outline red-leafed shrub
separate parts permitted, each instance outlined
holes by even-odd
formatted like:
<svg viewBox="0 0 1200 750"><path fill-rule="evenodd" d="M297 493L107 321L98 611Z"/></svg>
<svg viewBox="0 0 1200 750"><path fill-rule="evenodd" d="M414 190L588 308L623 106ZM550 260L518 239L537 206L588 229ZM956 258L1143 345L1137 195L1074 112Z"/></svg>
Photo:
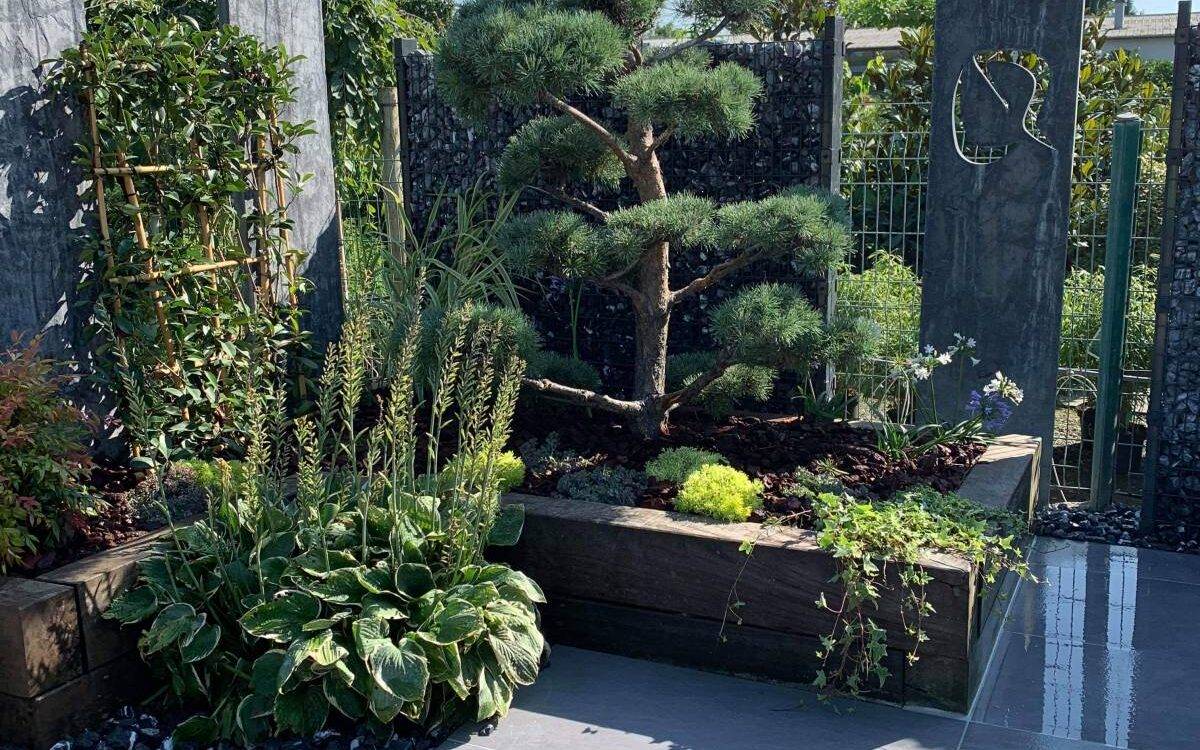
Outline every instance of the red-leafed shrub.
<svg viewBox="0 0 1200 750"><path fill-rule="evenodd" d="M38 356L38 339L24 345L15 342L0 354L0 573L15 563L26 562L48 548L58 545L80 528L97 504L85 483L92 467L84 442L89 432L84 412L63 397L60 390L67 378L55 373L55 361Z"/></svg>

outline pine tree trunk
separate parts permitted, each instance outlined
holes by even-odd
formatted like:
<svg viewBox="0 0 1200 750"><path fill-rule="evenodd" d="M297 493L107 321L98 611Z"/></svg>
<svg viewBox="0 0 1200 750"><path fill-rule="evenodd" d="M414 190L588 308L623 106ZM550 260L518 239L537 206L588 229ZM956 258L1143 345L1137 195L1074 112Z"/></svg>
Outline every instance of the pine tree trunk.
<svg viewBox="0 0 1200 750"><path fill-rule="evenodd" d="M634 399L643 402L643 407L633 419L633 427L646 439L657 439L666 432L666 413L662 401L666 386L667 342L671 310L669 281L670 259L670 243L662 242L649 248L640 265L638 288L644 298L644 303L635 307L636 343L634 378ZM649 127L638 128L631 124L628 134L630 144L639 157L639 164L629 170L640 200L644 202L665 198L667 194L659 160L650 146L653 141L653 130Z"/></svg>

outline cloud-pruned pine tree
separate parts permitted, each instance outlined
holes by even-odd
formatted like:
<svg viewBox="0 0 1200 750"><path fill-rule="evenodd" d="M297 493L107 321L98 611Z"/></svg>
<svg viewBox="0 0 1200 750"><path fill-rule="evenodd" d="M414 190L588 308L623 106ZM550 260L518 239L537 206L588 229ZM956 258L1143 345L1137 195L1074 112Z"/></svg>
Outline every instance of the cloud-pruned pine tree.
<svg viewBox="0 0 1200 750"><path fill-rule="evenodd" d="M795 189L758 201L723 205L687 192L668 193L658 153L670 139L740 139L750 134L763 85L754 73L736 63L713 64L702 44L725 27L736 27L763 11L769 0L692 0L691 14L713 21L707 33L665 49L644 49L639 41L658 16L664 0L473 0L462 7L449 26L435 58L440 89L464 116L481 122L492 105L512 108L540 105L558 114L532 119L514 135L499 161L499 182L506 191L533 187L562 201L564 210L530 212L513 217L500 233L506 256L515 272L542 270L619 293L629 300L636 323L633 391L623 395L604 394L538 377L527 378L526 386L546 396L624 415L641 434L651 439L665 432L670 410L695 399L737 365L793 369L807 374L818 362L859 354L869 337L853 321L827 326L799 288L767 283L742 290L716 309L710 322L716 345L708 366L671 391L667 389L668 331L673 309L756 262L783 259L817 275L842 260L850 240L841 200L819 190ZM702 251L722 258L703 275L674 289L668 280L673 254ZM638 203L607 211L582 197L577 189L588 184L615 190L624 179L633 183ZM628 122L622 133L570 104L575 97L605 93Z"/></svg>

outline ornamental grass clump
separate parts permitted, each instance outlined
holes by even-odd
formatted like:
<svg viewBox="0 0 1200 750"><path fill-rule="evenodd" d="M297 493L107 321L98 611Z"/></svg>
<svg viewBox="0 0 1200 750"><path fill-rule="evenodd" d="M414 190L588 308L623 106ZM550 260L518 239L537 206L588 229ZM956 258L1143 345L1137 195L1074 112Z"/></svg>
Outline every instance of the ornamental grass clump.
<svg viewBox="0 0 1200 750"><path fill-rule="evenodd" d="M675 508L682 512L693 513L728 522L743 522L749 519L752 512L761 506L762 483L752 479L745 473L732 467L716 464L708 464L694 471L685 479L675 500Z"/></svg>
<svg viewBox="0 0 1200 750"><path fill-rule="evenodd" d="M549 398L622 415L641 436L654 440L666 431L669 412L716 389L715 403L724 401L731 386L724 376L739 366L795 371L805 378L816 365L860 357L869 349L870 329L851 319L827 324L799 287L775 284L752 286L733 294L712 316L714 346L700 370L685 372L675 384L668 380L668 329L678 307L730 282L736 273L766 261L785 261L797 271L820 277L842 260L851 239L843 201L825 192L799 187L760 200L721 205L703 196L668 190L659 154L668 141L744 139L752 131L763 84L753 72L733 62L715 64L699 46L725 27L742 25L769 7L767 0L693 0L688 7L695 16L714 19L713 27L696 39L653 51L643 49L639 38L653 27L664 3L660 0L632 3L603 0L582 4L569 0L514 4L503 0L473 0L460 8L435 56L440 91L461 114L481 122L490 107L539 107L550 113L530 120L513 136L498 162L499 183L508 192L528 188L560 200L564 210L540 210L513 216L497 236L509 266L517 273L545 272L622 295L632 308L636 346L631 392L615 394L555 379L551 372L529 374L526 387ZM571 103L575 97L606 94L626 125L616 130ZM705 274L673 285L669 272L684 253L716 259ZM610 209L586 197L586 189L612 192L631 185L636 201ZM754 370L751 395L762 395L761 370Z"/></svg>
<svg viewBox="0 0 1200 750"><path fill-rule="evenodd" d="M200 711L177 728L174 741L207 746L221 739L250 747L274 735L310 736L322 729L336 712L349 720L394 726L407 734L442 733L461 722L506 714L517 686L530 684L538 674L544 641L537 627L535 605L545 600L537 585L519 572L485 560L486 546L515 544L523 525L523 508L499 505L499 484L512 479L512 462L502 457L523 368L505 328L462 309L444 314L437 341L438 363L422 402L415 398L421 312L403 312L401 343L377 424L357 424L373 362L368 362L369 329L359 318L351 318L339 343L330 346L313 413L293 419L266 407L279 403L271 394L251 395L242 477L220 462L220 482L205 519L177 529L140 568L137 583L114 603L107 616L126 624L148 623L138 645L142 656L164 677L166 697ZM449 481L429 484L449 464ZM456 456L444 455L444 445L455 445Z"/></svg>

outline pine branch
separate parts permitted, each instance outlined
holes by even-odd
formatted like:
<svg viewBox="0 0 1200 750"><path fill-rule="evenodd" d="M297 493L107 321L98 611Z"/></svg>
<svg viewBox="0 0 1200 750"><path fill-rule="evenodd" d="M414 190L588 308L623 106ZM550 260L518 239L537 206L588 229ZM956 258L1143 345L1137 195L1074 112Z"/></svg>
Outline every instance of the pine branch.
<svg viewBox="0 0 1200 750"><path fill-rule="evenodd" d="M568 194L564 188L558 187L552 190L534 186L528 186L536 191L558 200L574 208L595 218L600 221L606 221L608 217L608 213L597 206L591 203Z"/></svg>
<svg viewBox="0 0 1200 750"><path fill-rule="evenodd" d="M523 385L542 394L585 406L589 406L612 412L623 414L634 414L640 411L644 405L640 402L617 399L585 389L571 387L562 385L546 379L522 378Z"/></svg>
<svg viewBox="0 0 1200 750"><path fill-rule="evenodd" d="M629 168L637 163L637 158L624 149L615 135L601 124L593 119L585 113L561 99L546 91L541 91L541 98L565 114L571 117L596 134L605 145Z"/></svg>
<svg viewBox="0 0 1200 750"><path fill-rule="evenodd" d="M726 28L731 20L726 16L713 26L696 37L683 43L666 48L660 53L653 56L655 62L665 61L686 51L709 41Z"/></svg>
<svg viewBox="0 0 1200 750"><path fill-rule="evenodd" d="M688 297L696 294L714 285L731 274L758 261L766 256L766 252L761 251L743 254L723 262L715 266L704 276L696 279L671 294L671 302L674 304Z"/></svg>
<svg viewBox="0 0 1200 750"><path fill-rule="evenodd" d="M665 128L655 137L649 148L649 152L656 152L664 145L666 141L674 135L676 129L673 125Z"/></svg>
<svg viewBox="0 0 1200 750"><path fill-rule="evenodd" d="M670 410L680 405L688 402L699 396L707 387L717 380L734 364L724 357L719 355L713 367L684 387L662 397L662 403L665 409Z"/></svg>

